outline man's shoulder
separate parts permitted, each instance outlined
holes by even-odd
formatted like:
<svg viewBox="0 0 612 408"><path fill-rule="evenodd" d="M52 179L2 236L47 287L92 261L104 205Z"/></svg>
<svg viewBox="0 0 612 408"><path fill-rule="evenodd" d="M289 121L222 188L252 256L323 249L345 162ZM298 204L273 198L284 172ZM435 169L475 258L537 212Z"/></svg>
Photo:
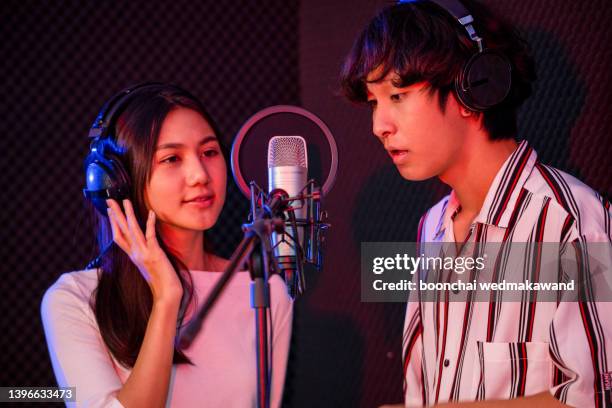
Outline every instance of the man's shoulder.
<svg viewBox="0 0 612 408"><path fill-rule="evenodd" d="M604 225L609 223L611 215L610 203L593 189L577 178L565 172L554 167L537 163L531 175L523 187L534 196L548 197L553 205L563 214L569 215L575 223L575 227L579 230L580 235L603 232Z"/></svg>

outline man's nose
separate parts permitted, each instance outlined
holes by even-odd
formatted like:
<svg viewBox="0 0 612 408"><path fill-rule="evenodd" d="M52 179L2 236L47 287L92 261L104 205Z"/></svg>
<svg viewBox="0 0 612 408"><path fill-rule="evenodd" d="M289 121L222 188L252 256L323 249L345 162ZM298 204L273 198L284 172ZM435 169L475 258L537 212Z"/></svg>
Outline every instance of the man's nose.
<svg viewBox="0 0 612 408"><path fill-rule="evenodd" d="M383 108L378 107L373 114L373 132L381 141L390 135L395 131L395 125L393 120L388 111Z"/></svg>

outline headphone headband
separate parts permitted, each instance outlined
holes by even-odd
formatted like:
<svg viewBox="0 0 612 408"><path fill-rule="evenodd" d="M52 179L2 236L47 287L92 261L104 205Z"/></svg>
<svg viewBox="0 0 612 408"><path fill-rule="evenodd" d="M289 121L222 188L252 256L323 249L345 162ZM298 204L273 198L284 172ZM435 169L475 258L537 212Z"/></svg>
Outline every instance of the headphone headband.
<svg viewBox="0 0 612 408"><path fill-rule="evenodd" d="M467 34L470 39L477 44L479 52L484 52L484 47L483 40L478 34L472 24L474 20L473 16L459 0L427 0L442 8L449 14L457 20L466 31ZM398 4L422 2L422 0L399 0Z"/></svg>
<svg viewBox="0 0 612 408"><path fill-rule="evenodd" d="M474 21L473 17L460 1L456 0L429 0L443 8L459 22L463 26L471 40L477 44L479 53L484 51L484 47L482 39L477 33L472 24Z"/></svg>
<svg viewBox="0 0 612 408"><path fill-rule="evenodd" d="M90 138L106 137L110 128L112 127L116 113L123 108L132 95L142 90L159 86L164 84L157 82L145 82L129 87L116 94L106 102L95 119L90 129L88 136Z"/></svg>

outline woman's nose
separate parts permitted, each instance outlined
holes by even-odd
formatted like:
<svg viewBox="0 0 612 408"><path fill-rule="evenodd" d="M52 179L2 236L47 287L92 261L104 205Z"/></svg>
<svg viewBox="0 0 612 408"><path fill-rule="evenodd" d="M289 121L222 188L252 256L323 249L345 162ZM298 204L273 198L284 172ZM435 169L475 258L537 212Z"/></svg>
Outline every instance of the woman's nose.
<svg viewBox="0 0 612 408"><path fill-rule="evenodd" d="M205 164L198 160L194 160L191 164L188 169L187 176L187 185L194 185L201 184L205 185L209 183L210 177Z"/></svg>

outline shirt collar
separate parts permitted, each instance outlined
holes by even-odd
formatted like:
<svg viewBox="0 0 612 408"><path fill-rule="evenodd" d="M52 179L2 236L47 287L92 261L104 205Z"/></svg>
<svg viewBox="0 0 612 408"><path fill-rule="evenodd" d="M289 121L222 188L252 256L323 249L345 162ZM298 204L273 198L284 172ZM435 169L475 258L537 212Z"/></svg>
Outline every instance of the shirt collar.
<svg viewBox="0 0 612 408"><path fill-rule="evenodd" d="M497 173L488 191L482 207L473 222L494 225L498 227L507 228L518 197L522 188L533 169L537 160L537 154L533 148L528 145L527 141L521 141L518 147L507 159ZM460 205L453 189L445 205L441 221L438 225L435 236L439 237L446 229L455 216L460 210Z"/></svg>

